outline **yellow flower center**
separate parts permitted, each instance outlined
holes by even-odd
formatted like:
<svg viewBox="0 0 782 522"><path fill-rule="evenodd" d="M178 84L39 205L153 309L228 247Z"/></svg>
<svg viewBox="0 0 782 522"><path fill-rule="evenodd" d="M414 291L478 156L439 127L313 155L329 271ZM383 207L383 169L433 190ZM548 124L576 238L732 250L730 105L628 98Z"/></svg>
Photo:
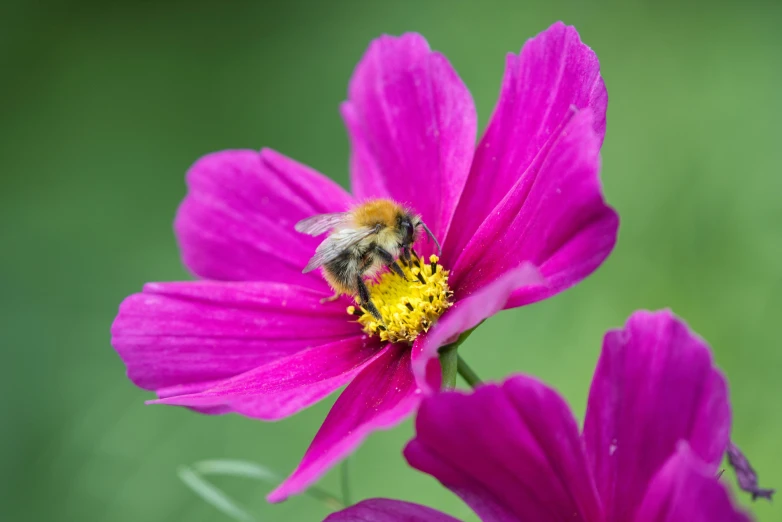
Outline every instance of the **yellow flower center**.
<svg viewBox="0 0 782 522"><path fill-rule="evenodd" d="M408 267L400 259L398 263L402 269L405 279L390 271L382 273L376 280L367 282L370 297L382 316L382 321L376 318L362 307L349 306L347 310L349 314L358 316L358 320L367 334L379 336L382 341L412 343L420 333L427 331L434 323L452 304L451 299L453 294L448 285L448 271L438 264L438 256L431 255L427 264L414 253ZM356 298L357 305L360 299Z"/></svg>

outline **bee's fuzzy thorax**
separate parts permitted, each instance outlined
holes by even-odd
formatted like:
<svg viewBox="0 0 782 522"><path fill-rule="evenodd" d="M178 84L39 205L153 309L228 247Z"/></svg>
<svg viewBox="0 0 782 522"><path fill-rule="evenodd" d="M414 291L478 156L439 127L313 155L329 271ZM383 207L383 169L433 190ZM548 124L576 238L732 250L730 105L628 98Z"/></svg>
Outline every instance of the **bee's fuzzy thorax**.
<svg viewBox="0 0 782 522"><path fill-rule="evenodd" d="M388 199L374 199L366 202L357 206L351 211L354 222L356 226L373 226L380 224L389 228L394 228L400 215L408 213L402 206Z"/></svg>

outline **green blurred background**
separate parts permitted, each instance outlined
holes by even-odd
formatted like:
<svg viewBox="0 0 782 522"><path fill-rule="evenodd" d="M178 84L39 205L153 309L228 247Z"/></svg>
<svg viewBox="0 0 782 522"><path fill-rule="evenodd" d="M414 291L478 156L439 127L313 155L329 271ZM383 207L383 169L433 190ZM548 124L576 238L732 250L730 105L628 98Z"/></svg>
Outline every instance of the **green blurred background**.
<svg viewBox="0 0 782 522"><path fill-rule="evenodd" d="M181 409L143 406L150 394L133 388L109 343L109 327L121 299L147 281L185 279L170 225L184 192L183 173L198 156L223 148L270 146L346 183L347 141L337 109L352 69L370 40L383 32L419 31L448 56L473 93L483 126L494 105L507 52L517 52L525 41L559 19L575 25L600 58L610 100L602 173L607 197L623 220L617 249L601 269L580 286L546 302L493 317L466 342L462 352L484 379L499 379L511 368L540 376L562 391L580 417L604 330L621 325L633 309L671 307L710 342L731 383L735 439L753 459L764 485L782 487L782 353L778 339L782 306L782 156L780 124L782 120L782 5L778 2L614 2L323 2L319 3L7 1L0 10L0 188L0 338L3 360L0 507L1 520L224 521L229 519L199 499L177 479L176 467L209 458L245 458L287 473L294 468L329 407L330 400L281 423L266 424L234 416L204 417ZM428 477L408 469L398 452L413 431L409 422L396 430L373 435L353 459L354 497L389 496L426 503L472 520L467 508ZM309 498L295 498L281 505L264 504L269 485L229 478L218 483L263 520L319 520L329 511ZM760 502L751 507L760 521L782 520L778 505ZM331 472L323 486L337 491L339 477Z"/></svg>

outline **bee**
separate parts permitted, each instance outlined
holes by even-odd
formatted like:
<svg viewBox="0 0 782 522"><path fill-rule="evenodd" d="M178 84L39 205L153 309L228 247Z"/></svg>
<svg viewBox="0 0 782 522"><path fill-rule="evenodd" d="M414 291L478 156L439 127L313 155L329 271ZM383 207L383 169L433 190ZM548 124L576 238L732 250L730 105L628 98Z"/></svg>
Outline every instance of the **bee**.
<svg viewBox="0 0 782 522"><path fill-rule="evenodd" d="M332 300L344 294L359 296L361 306L379 320L383 319L372 301L364 278L373 276L384 267L405 278L403 270L397 263L398 257L405 263L410 262L412 245L417 241L422 228L441 251L440 244L420 216L405 207L387 199L374 199L361 204L346 212L316 215L298 222L294 228L299 232L315 236L328 232L329 234L317 248L314 255L302 271L306 273L323 266L323 275L335 292L334 296L325 300Z"/></svg>

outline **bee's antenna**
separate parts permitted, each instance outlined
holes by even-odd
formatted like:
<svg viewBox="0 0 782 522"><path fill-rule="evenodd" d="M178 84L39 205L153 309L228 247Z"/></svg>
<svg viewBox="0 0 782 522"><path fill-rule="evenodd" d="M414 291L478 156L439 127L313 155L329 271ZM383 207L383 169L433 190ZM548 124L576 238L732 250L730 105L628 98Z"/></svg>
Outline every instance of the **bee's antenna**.
<svg viewBox="0 0 782 522"><path fill-rule="evenodd" d="M419 221L424 229L430 238L432 239L436 246L438 251L438 255L441 256L442 254L442 250L438 240L437 239L428 227L423 221Z"/></svg>

